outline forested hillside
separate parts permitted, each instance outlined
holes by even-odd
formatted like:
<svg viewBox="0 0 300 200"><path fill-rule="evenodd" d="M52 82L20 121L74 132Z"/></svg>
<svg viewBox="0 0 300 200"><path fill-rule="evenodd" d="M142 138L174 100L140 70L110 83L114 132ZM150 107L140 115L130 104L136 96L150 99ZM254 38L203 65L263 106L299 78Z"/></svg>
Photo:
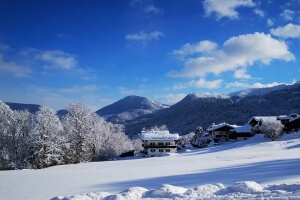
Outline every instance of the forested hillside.
<svg viewBox="0 0 300 200"><path fill-rule="evenodd" d="M181 134L186 134L192 131L194 131L197 126L201 126L205 129L213 123L219 123L226 122L232 124L242 125L248 122L252 116L275 116L294 113L300 113L300 84L298 82L292 87L281 90L276 90L263 95L250 95L242 98L237 96L228 97L219 95L219 96L214 95L210 97L201 95L191 94L186 97L181 101L167 109L160 110L152 114L142 116L134 120L128 121L125 123L126 129L126 133L130 135L135 135L144 127L148 128L157 125L166 124L171 132L175 132Z"/></svg>

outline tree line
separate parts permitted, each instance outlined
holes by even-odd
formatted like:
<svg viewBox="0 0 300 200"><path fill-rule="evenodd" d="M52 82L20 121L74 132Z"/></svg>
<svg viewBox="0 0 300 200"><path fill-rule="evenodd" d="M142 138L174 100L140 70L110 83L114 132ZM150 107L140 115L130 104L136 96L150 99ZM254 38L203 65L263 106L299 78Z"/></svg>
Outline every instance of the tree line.
<svg viewBox="0 0 300 200"><path fill-rule="evenodd" d="M108 160L112 160L118 157L123 151L135 149L139 150L142 147L140 139L131 139L125 134L123 126L111 124L93 112L85 104L71 103L67 109L68 113L61 119L56 115L56 111L48 107L41 107L36 113L32 114L25 110L17 111L13 111L4 102L0 101L0 168L1 170L30 168L28 169L38 169L56 165L67 164L71 164L83 162Z"/></svg>

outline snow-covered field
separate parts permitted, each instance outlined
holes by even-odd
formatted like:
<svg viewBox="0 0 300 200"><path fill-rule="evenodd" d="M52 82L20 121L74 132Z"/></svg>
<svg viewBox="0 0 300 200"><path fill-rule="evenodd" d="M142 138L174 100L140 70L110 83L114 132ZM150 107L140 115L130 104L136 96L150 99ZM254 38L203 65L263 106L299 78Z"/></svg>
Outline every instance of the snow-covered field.
<svg viewBox="0 0 300 200"><path fill-rule="evenodd" d="M107 162L87 163L72 165L58 166L40 170L0 171L0 199L10 200L59 199L71 199L75 200L100 199L110 200L115 199L156 199L160 198L169 199L285 199L300 199L300 133L285 135L275 141L271 141L261 135L257 135L249 140L238 142L232 142L204 149L194 149L178 154L165 157L131 159Z"/></svg>

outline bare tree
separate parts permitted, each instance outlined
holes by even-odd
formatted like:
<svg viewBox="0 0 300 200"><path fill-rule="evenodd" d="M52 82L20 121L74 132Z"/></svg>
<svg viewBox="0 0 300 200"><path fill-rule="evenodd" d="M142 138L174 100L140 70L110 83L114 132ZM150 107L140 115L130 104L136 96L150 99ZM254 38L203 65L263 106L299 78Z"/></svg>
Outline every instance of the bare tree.
<svg viewBox="0 0 300 200"><path fill-rule="evenodd" d="M279 137L281 137L280 136L282 132L283 126L280 121L272 121L268 122L263 122L259 129L261 133L266 134L264 135L272 140L272 141Z"/></svg>
<svg viewBox="0 0 300 200"><path fill-rule="evenodd" d="M26 110L16 111L18 110L14 111L11 119L10 134L10 142L9 140L10 146L11 162L13 163L14 167L18 169L28 167L26 166L27 158L28 158L30 153L29 152L30 146L33 145L29 142L30 140L31 134L33 127L33 121L32 114Z"/></svg>
<svg viewBox="0 0 300 200"><path fill-rule="evenodd" d="M4 103L5 102L0 101L0 169L10 169L12 168L10 160L9 149L10 148L9 143L11 119L12 119L13 112L9 107L9 106Z"/></svg>

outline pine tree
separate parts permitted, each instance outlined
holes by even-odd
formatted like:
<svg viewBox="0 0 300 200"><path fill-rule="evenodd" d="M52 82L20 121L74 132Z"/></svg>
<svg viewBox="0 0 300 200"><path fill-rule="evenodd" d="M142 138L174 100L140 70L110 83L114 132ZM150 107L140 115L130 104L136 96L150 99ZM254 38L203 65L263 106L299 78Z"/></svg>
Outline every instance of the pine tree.
<svg viewBox="0 0 300 200"><path fill-rule="evenodd" d="M207 143L204 135L203 128L201 127L197 127L195 133L195 134L191 142L192 145L196 147L202 148L207 146Z"/></svg>

